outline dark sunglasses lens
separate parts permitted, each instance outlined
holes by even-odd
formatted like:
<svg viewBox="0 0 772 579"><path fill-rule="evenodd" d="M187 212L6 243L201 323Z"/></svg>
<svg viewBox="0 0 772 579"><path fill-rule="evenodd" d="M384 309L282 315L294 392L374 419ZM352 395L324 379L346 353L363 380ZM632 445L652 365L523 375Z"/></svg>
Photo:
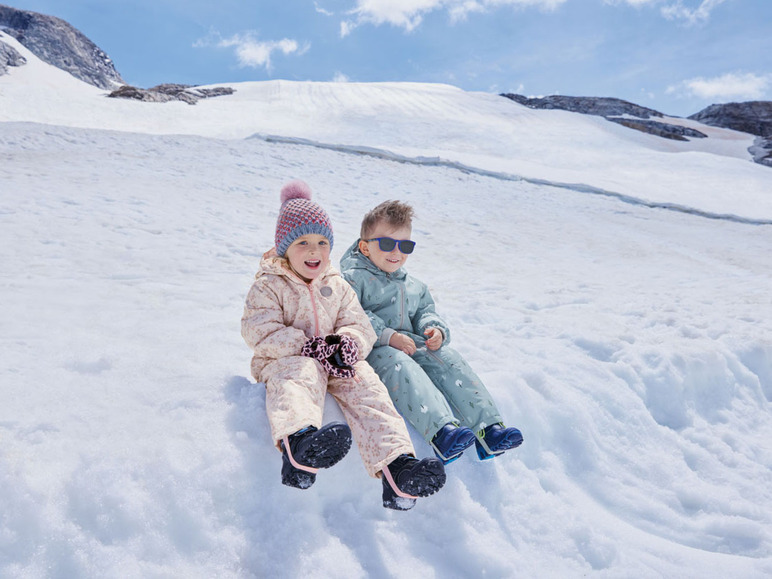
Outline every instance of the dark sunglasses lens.
<svg viewBox="0 0 772 579"><path fill-rule="evenodd" d="M393 239L389 238L379 238L378 241L380 250L386 252L392 251L395 247L397 242Z"/></svg>
<svg viewBox="0 0 772 579"><path fill-rule="evenodd" d="M399 242L399 247L401 252L405 254L411 254L415 247L415 242L410 240L404 240Z"/></svg>

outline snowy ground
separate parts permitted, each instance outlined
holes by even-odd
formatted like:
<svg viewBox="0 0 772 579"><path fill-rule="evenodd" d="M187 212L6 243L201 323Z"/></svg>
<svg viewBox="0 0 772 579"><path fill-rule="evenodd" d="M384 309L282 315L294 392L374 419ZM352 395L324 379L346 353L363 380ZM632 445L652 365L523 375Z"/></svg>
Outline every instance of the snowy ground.
<svg viewBox="0 0 772 579"><path fill-rule="evenodd" d="M301 125L291 110L269 122L215 123L204 108L95 100L82 88L80 112L97 101L102 129L81 125L78 111L31 107L24 115L12 74L0 79L0 202L0 341L0 577L766 577L772 574L772 275L772 226L698 216L531 181L564 182L561 163L519 180L302 144L240 138L256 133L388 149L405 156L449 158L422 141L411 150L385 146L407 138L399 125L369 126L363 116L339 124L352 140ZM407 199L417 208L416 249L408 270L429 282L440 309L454 329L454 341L491 389L509 423L524 430L522 448L482 464L470 454L450 466L447 486L406 514L387 511L380 506L380 483L367 476L355 451L305 492L280 485L280 456L270 445L262 387L249 378L249 352L238 333L243 302L261 253L271 246L281 184L294 177L306 180L332 217L336 230L335 262L356 235L363 211L388 198ZM676 181L694 157L707 168L694 185L711 192L720 167L732 167L743 183L772 183L772 172L729 154L659 152L654 156ZM575 151L569 140L587 121L563 114L564 147L553 154L567 165L587 163L581 183L606 190L599 134L595 152ZM489 133L461 135L452 160L487 171L502 160L473 150L493 150ZM752 188L736 187L719 212L764 221L769 201ZM193 111L200 116L200 135L159 134ZM613 126L605 144L633 166L647 146L621 150ZM117 132L145 119L158 114L154 131ZM703 211L705 199L683 195L676 203ZM636 186L662 196L655 175ZM426 131L445 132L447 125L427 120ZM464 109L470 96L460 92L454 106ZM211 134L215 131L249 131L241 137ZM429 456L429 448L415 435L418 453ZM328 419L341 416L330 401ZM501 173L523 174L514 165Z"/></svg>

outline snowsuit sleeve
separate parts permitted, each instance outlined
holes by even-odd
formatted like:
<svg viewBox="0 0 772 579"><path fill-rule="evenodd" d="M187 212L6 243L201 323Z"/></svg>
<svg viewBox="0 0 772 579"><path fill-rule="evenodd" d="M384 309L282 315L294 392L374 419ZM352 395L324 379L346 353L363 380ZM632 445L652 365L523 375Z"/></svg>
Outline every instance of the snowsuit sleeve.
<svg viewBox="0 0 772 579"><path fill-rule="evenodd" d="M369 317L363 309L353 288L347 283L342 283L344 290L340 308L335 325L335 333L348 336L355 340L358 347L360 360L364 360L369 354L377 338Z"/></svg>
<svg viewBox="0 0 772 579"><path fill-rule="evenodd" d="M450 329L444 321L435 310L435 303L429 291L427 285L423 285L416 311L411 320L415 333L423 337L427 328L432 327L436 327L442 332L444 337L443 344L448 344L450 341Z"/></svg>
<svg viewBox="0 0 772 579"><path fill-rule="evenodd" d="M300 355L303 346L308 338L302 330L285 324L283 317L283 310L280 298L267 283L265 278L258 278L253 284L248 294L241 323L242 331L242 336L254 353L255 359L255 366L262 368L270 362L283 357Z"/></svg>
<svg viewBox="0 0 772 579"><path fill-rule="evenodd" d="M374 345L383 346L389 345L389 341L396 330L390 328L382 318L368 309L363 310L369 319L371 326L375 333L376 341ZM349 283L353 289L353 291L360 304L363 302L363 280L358 276L353 275L347 271L342 274Z"/></svg>

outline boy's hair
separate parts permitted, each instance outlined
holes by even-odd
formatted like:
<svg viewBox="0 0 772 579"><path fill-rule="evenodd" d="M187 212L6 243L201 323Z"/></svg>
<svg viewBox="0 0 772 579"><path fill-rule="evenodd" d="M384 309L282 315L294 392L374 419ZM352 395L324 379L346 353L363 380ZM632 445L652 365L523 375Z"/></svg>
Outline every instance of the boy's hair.
<svg viewBox="0 0 772 579"><path fill-rule="evenodd" d="M360 239L368 239L376 227L378 223L383 222L387 223L391 227L398 228L404 226L412 227L412 218L414 214L413 208L406 203L394 200L390 200L382 203L367 213L363 219L360 232Z"/></svg>

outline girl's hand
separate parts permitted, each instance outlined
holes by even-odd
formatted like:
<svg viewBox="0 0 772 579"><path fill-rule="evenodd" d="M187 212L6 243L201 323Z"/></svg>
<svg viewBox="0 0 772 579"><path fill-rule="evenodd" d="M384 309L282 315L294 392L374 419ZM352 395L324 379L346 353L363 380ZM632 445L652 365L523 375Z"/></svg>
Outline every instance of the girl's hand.
<svg viewBox="0 0 772 579"><path fill-rule="evenodd" d="M411 357L416 351L416 346L414 340L404 334L394 333L389 340L389 345L394 348L400 350Z"/></svg>
<svg viewBox="0 0 772 579"><path fill-rule="evenodd" d="M437 328L428 328L424 333L424 335L428 336L425 343L428 349L434 351L438 350L442 344L443 340L443 335L441 331Z"/></svg>

